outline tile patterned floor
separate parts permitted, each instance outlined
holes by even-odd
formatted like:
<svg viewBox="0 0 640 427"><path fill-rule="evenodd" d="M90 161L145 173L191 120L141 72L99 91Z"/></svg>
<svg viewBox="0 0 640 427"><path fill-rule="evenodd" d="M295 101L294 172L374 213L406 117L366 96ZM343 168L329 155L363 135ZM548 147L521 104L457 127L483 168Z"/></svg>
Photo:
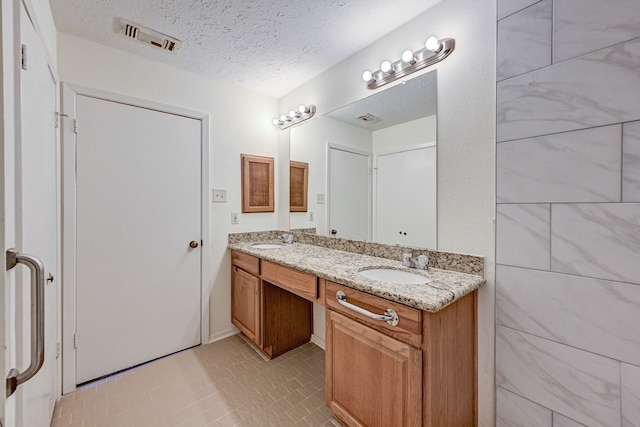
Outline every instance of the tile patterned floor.
<svg viewBox="0 0 640 427"><path fill-rule="evenodd" d="M310 342L271 361L266 361L251 348L240 336L236 335L215 343L197 347L85 385L74 392L62 397L56 406L51 427L128 426L138 427L209 426L314 426L333 426L331 411L324 405L324 351Z"/></svg>

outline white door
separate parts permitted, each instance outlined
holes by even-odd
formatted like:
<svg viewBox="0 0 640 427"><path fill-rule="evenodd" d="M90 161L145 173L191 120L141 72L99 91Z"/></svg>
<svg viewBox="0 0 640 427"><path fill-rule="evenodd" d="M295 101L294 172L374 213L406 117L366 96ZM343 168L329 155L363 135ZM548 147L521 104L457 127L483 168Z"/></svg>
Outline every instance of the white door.
<svg viewBox="0 0 640 427"><path fill-rule="evenodd" d="M76 102L76 117L78 121L76 205L77 261L77 327L76 380L78 384L199 344L201 340L200 256L201 228L201 122L195 119L86 96L78 95Z"/></svg>
<svg viewBox="0 0 640 427"><path fill-rule="evenodd" d="M45 286L45 310L44 363L36 375L17 389L14 395L7 400L6 426L19 426L42 427L49 426L60 388L57 356L58 314L57 306L59 285L59 264L58 165L59 153L56 135L55 120L57 83L50 71L46 52L22 3L20 9L20 42L26 52L26 66L20 70L20 137L16 147L15 178L15 244L18 252L37 257L44 265L46 277L52 277ZM9 357L22 373L30 363L31 343L31 306L30 275L26 267L18 265L9 286L14 287L11 304L15 307L8 320L10 333L9 348L14 354Z"/></svg>
<svg viewBox="0 0 640 427"><path fill-rule="evenodd" d="M388 244L397 244L436 249L436 146L412 149L380 155L376 155L376 180L374 237L377 242Z"/></svg>
<svg viewBox="0 0 640 427"><path fill-rule="evenodd" d="M359 240L370 240L371 208L371 181L370 177L371 163L371 155L346 148L329 145L328 164L328 195L328 226L329 236Z"/></svg>

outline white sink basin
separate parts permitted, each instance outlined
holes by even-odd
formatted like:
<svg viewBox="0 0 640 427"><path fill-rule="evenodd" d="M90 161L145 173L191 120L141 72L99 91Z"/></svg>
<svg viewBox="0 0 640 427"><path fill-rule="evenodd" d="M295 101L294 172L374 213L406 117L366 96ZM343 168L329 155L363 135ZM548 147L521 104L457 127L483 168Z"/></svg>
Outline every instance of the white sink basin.
<svg viewBox="0 0 640 427"><path fill-rule="evenodd" d="M258 249L272 249L283 248L283 244L271 243L260 243L258 244L253 244L252 243L251 248Z"/></svg>
<svg viewBox="0 0 640 427"><path fill-rule="evenodd" d="M384 282L398 284L425 284L431 281L431 280L421 274L400 270L385 268L375 268L364 270L359 272L359 274L369 279Z"/></svg>

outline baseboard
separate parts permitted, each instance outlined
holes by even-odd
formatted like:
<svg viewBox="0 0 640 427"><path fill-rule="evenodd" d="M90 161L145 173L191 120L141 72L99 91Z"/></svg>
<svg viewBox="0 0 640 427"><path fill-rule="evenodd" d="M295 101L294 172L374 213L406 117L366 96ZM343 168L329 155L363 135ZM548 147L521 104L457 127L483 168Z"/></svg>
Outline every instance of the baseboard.
<svg viewBox="0 0 640 427"><path fill-rule="evenodd" d="M310 340L313 343L322 349L325 350L325 339L319 338L317 335L313 334L312 333Z"/></svg>
<svg viewBox="0 0 640 427"><path fill-rule="evenodd" d="M208 342L209 344L229 337L237 334L241 331L238 328L234 327L229 329L228 329L209 336L209 340Z"/></svg>

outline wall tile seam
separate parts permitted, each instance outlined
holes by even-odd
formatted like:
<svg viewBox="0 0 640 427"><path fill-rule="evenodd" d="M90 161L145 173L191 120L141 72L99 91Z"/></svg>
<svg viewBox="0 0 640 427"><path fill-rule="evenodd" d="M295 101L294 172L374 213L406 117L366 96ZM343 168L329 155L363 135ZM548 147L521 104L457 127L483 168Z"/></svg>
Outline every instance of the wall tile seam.
<svg viewBox="0 0 640 427"><path fill-rule="evenodd" d="M510 393L517 396L522 399L534 404L549 411L551 413L553 413L553 410L527 397L523 396L517 392L508 389L498 385L496 385L496 399L497 397L497 392L499 388L505 392Z"/></svg>
<svg viewBox="0 0 640 427"><path fill-rule="evenodd" d="M623 44L640 40L640 36L615 43L587 52L585 52L573 57L563 59L559 61L553 62L553 54L552 57L552 64L548 67L558 64L576 59L588 55L607 49ZM552 54L554 46L553 43L555 31L555 27L554 25L555 21L552 16Z"/></svg>
<svg viewBox="0 0 640 427"><path fill-rule="evenodd" d="M497 202L496 205L612 205L639 204L640 200L636 201L600 201L596 202L586 201L583 202L579 201L544 201L510 202Z"/></svg>
<svg viewBox="0 0 640 427"><path fill-rule="evenodd" d="M555 411L551 410L552 414L552 426L554 425L554 421L555 415L559 415L572 421L576 423L578 425L587 427L586 426L586 425L577 421L572 418L557 411Z"/></svg>
<svg viewBox="0 0 640 427"><path fill-rule="evenodd" d="M545 272L550 273L577 278L589 279L594 280L610 282L613 284L627 285L632 286L640 286L640 281L639 283L627 282L619 280L615 280L606 278L575 274L553 270L554 269L547 270L534 268L530 267L526 267L501 263L496 263L496 266L501 266L505 267L522 269L532 271Z"/></svg>
<svg viewBox="0 0 640 427"><path fill-rule="evenodd" d="M636 37L622 41L584 53L578 55L573 57L564 59L559 61L553 62L549 65L540 69L552 67L559 64L580 58L584 56L590 55L603 50L610 49L616 46L631 42L640 40L640 36ZM553 25L555 21L552 14L552 44L551 48L553 54L553 44L554 38L553 36L555 27ZM514 76L507 79L501 80L504 81L508 80L511 78L516 77ZM519 75L522 76L528 73L524 73ZM532 70L529 72L534 72L537 70Z"/></svg>
<svg viewBox="0 0 640 427"><path fill-rule="evenodd" d="M629 124L640 122L640 117L636 119L620 122L614 122L606 124L593 126L589 126L582 128L568 130L559 132L543 134L536 135L520 138L505 140L497 140L496 143L498 144L511 143L544 137L550 137L570 133L601 128L612 126L616 126L620 125L622 127Z"/></svg>
<svg viewBox="0 0 640 427"><path fill-rule="evenodd" d="M633 366L637 366L632 364L604 355L585 349L572 345L558 341L545 337L540 336L529 332L523 331L514 327L506 325L499 323L497 316L496 319L496 327L499 326L503 328L523 334L528 336L533 337L552 343L569 348L592 355L597 357L606 359L612 362L620 364L619 369L621 373L623 363Z"/></svg>
<svg viewBox="0 0 640 427"><path fill-rule="evenodd" d="M546 68L553 65L553 0L549 0L552 4L551 34L550 35L550 51L549 64L531 69L527 71L509 76L501 79L496 78L496 85L501 82L507 80L511 78L517 77ZM499 20L498 19L498 23L508 18L518 14L532 7L536 6L546 0L541 0ZM496 60L496 75L497 77L498 71L498 64ZM496 32L496 39L498 40L498 35ZM497 46L497 50L499 50L499 46ZM496 53L496 58L497 60L497 51ZM499 27L496 28L499 30Z"/></svg>
<svg viewBox="0 0 640 427"><path fill-rule="evenodd" d="M519 13L540 3L545 0L539 0L539 1L524 7L523 8L513 12L510 14L498 19L496 14L496 16L497 23L498 22L502 21ZM496 9L496 13L497 13L497 7ZM497 0L499 1L501 0Z"/></svg>

